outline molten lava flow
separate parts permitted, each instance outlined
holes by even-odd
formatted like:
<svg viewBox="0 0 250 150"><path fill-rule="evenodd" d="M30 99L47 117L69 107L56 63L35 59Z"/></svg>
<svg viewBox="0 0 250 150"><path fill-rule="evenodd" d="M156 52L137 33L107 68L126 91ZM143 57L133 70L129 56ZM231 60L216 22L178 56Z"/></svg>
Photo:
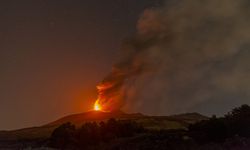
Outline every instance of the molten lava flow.
<svg viewBox="0 0 250 150"><path fill-rule="evenodd" d="M97 111L101 111L102 109L101 105L99 104L99 100L96 100L95 104L94 105L94 110Z"/></svg>

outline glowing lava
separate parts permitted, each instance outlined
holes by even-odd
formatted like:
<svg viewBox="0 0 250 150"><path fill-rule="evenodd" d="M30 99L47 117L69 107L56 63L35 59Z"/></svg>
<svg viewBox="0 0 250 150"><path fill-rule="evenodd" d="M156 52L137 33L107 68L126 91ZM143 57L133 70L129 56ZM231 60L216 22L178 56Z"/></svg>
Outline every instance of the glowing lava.
<svg viewBox="0 0 250 150"><path fill-rule="evenodd" d="M101 105L99 104L99 100L96 100L95 104L94 105L94 110L97 111L101 111L102 109Z"/></svg>

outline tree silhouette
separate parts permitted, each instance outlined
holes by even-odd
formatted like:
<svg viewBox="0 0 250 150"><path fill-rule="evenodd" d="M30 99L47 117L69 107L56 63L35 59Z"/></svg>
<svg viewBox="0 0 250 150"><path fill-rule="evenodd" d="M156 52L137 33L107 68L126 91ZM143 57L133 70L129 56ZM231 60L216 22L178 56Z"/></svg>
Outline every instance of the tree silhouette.
<svg viewBox="0 0 250 150"><path fill-rule="evenodd" d="M232 111L225 115L225 117L229 126L231 134L233 135L237 135L246 137L250 137L250 106L249 106L245 104L239 107L233 109Z"/></svg>
<svg viewBox="0 0 250 150"><path fill-rule="evenodd" d="M55 129L52 133L50 140L50 145L53 147L57 148L61 148L61 149L69 147L70 144L73 143L74 143L74 138L76 130L75 126L70 123L66 123L62 125Z"/></svg>
<svg viewBox="0 0 250 150"><path fill-rule="evenodd" d="M191 137L192 137L198 141L205 142L213 141L214 142L219 142L223 141L228 138L236 136L246 137L250 137L250 106L249 106L245 104L239 107L233 109L223 117L219 118L215 116L208 120L202 121L195 124L189 126L189 130Z"/></svg>
<svg viewBox="0 0 250 150"><path fill-rule="evenodd" d="M82 125L80 128L76 129L75 126L69 123L64 124L55 129L51 136L50 141L52 147L63 149L61 148L71 147L69 148L76 147L82 149L86 148L90 146L94 146L99 144L103 142L108 142L111 140L122 137L128 137L132 136L137 133L143 132L143 128L136 123L132 121L126 120L120 120L118 121L114 119L110 119L106 122L101 122L98 124L95 122L88 122Z"/></svg>

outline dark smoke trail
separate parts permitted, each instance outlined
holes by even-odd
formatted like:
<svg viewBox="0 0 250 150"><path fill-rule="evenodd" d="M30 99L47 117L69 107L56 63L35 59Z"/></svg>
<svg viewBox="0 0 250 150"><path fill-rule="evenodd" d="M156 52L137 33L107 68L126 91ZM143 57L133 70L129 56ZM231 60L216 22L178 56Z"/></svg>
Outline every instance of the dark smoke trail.
<svg viewBox="0 0 250 150"><path fill-rule="evenodd" d="M99 91L99 100L106 110L120 109L122 107L131 111L140 111L153 114L171 113L200 110L206 113L221 113L227 110L221 110L222 108L227 109L239 103L246 103L250 96L250 49L250 3L246 0L180 0L178 1L170 1L160 8L151 9L145 10L138 22L138 32L133 39L124 44L124 57L120 63L114 65L112 72L108 75L98 87Z"/></svg>

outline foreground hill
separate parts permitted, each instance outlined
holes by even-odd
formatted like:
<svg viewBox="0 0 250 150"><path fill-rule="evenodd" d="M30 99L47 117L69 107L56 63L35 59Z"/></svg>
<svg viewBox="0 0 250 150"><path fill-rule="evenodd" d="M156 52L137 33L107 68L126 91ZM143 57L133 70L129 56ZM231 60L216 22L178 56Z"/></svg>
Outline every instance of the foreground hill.
<svg viewBox="0 0 250 150"><path fill-rule="evenodd" d="M236 150L250 150L250 106L246 105L241 106L233 109L225 115L219 118L215 116L208 118L197 113L192 113L169 116L148 116L141 114L128 114L121 112L95 112L93 111L67 116L40 127L29 128L12 131L4 131L0 132L0 149L47 149L48 147L52 148L70 150L74 149L78 150L85 149L93 150L95 149L112 150L116 149L125 150L150 149L151 150L165 150L166 148L170 150ZM160 130L162 129L178 129L176 130ZM105 121L98 125L97 123L101 121Z"/></svg>
<svg viewBox="0 0 250 150"><path fill-rule="evenodd" d="M120 111L114 112L89 111L83 113L70 115L57 120L42 126L38 127L34 127L16 130L10 131L0 131L0 141L24 140L40 139L44 139L49 137L53 130L60 125L64 123L70 122L74 124L79 127L86 122L90 122L97 121L95 122L105 121L112 118L123 120L133 120L140 124L146 128L153 129L177 129L186 128L190 124L195 123L199 121L209 119L205 116L201 115L197 113L192 113L170 116L148 116L138 113L128 114Z"/></svg>

